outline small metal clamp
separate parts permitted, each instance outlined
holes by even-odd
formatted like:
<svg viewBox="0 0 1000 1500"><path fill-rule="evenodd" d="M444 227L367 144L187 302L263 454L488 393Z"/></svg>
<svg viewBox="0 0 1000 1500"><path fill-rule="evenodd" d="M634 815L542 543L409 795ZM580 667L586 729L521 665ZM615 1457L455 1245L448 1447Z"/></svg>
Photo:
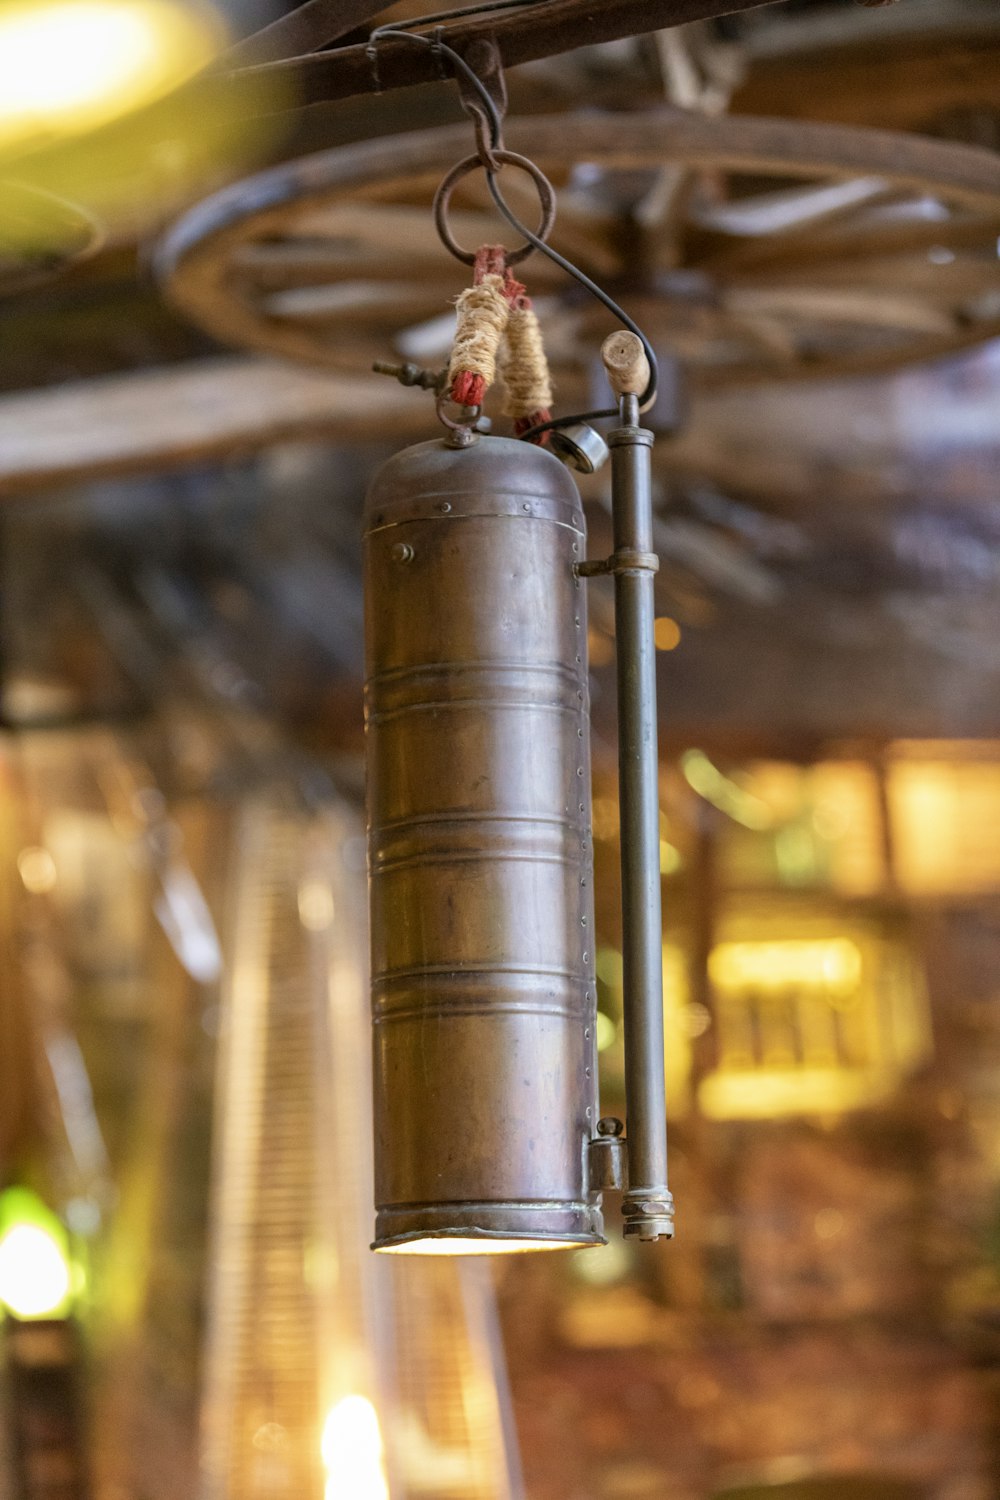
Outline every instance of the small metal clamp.
<svg viewBox="0 0 1000 1500"><path fill-rule="evenodd" d="M576 564L574 570L577 576L585 578L606 575L634 575L646 572L655 574L659 569L659 559L656 553L620 548L606 559L584 561Z"/></svg>

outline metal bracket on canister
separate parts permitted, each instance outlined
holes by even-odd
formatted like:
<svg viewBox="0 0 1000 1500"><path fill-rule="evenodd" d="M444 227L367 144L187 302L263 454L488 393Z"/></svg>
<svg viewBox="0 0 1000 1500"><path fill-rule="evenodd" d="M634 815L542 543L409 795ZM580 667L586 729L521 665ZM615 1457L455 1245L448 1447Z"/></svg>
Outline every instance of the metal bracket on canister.
<svg viewBox="0 0 1000 1500"><path fill-rule="evenodd" d="M617 1117L604 1117L597 1122L598 1135L588 1143L588 1174L591 1191L601 1192L609 1190L624 1191L628 1182L626 1142L623 1137L624 1124Z"/></svg>
<svg viewBox="0 0 1000 1500"><path fill-rule="evenodd" d="M576 565L575 570L577 576L584 578L608 575L632 575L643 572L658 573L660 564L658 556L654 553L625 548L619 548L606 559L585 561Z"/></svg>

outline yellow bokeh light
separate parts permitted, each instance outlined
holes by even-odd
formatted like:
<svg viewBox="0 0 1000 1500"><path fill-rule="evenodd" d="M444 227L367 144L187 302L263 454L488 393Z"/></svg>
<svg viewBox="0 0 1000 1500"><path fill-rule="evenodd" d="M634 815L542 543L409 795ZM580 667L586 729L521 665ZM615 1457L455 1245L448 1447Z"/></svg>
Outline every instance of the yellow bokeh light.
<svg viewBox="0 0 1000 1500"><path fill-rule="evenodd" d="M666 616L662 616L655 619L654 626L654 641L656 648L661 651L671 651L677 647L681 639L681 628L673 618Z"/></svg>
<svg viewBox="0 0 1000 1500"><path fill-rule="evenodd" d="M390 1500L385 1472L384 1449L378 1416L373 1404L362 1395L352 1394L344 1397L333 1406L326 1419L321 1440L321 1456L328 1475L325 1490L325 1500Z"/></svg>
<svg viewBox="0 0 1000 1500"><path fill-rule="evenodd" d="M606 1051L617 1041L617 1026L611 1017L602 1012L598 1012L596 1018L595 1038L598 1052Z"/></svg>
<svg viewBox="0 0 1000 1500"><path fill-rule="evenodd" d="M300 923L309 931L318 932L327 930L332 925L334 917L334 902L333 895L328 884L320 879L309 879L300 884L298 892L298 908Z"/></svg>
<svg viewBox="0 0 1000 1500"><path fill-rule="evenodd" d="M63 1310L71 1291L71 1272L67 1258L53 1235L37 1225L20 1222L12 1226L0 1239L0 1300L15 1316L27 1319L57 1315Z"/></svg>
<svg viewBox="0 0 1000 1500"><path fill-rule="evenodd" d="M56 866L51 854L47 849L39 846L29 846L21 850L17 858L17 868L24 886L31 894L42 894L50 892L55 886L57 879Z"/></svg>
<svg viewBox="0 0 1000 1500"><path fill-rule="evenodd" d="M709 970L713 983L724 989L761 989L776 990L791 987L819 987L836 990L851 989L859 983L862 969L862 956L856 944L847 938L722 943L714 949L709 960Z"/></svg>
<svg viewBox="0 0 1000 1500"><path fill-rule="evenodd" d="M214 16L199 5L182 4L177 0L10 0L0 8L0 149L35 147L97 129L164 96L206 65L220 47L223 34Z"/></svg>
<svg viewBox="0 0 1000 1500"><path fill-rule="evenodd" d="M764 801L721 772L703 751L692 748L681 756L681 768L687 782L697 793L728 816L748 828L760 831L770 828L774 822L772 811Z"/></svg>

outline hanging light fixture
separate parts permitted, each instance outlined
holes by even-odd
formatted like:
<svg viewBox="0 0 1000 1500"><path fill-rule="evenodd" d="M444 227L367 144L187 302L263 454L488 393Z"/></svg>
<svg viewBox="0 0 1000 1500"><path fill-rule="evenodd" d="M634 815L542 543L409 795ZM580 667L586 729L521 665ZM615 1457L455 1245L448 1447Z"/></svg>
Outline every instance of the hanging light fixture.
<svg viewBox="0 0 1000 1500"><path fill-rule="evenodd" d="M627 333L606 356L623 423L613 435L615 555L604 563L587 564L583 504L568 470L550 453L529 443L462 430L397 454L378 472L366 502L367 727L375 1082L376 1250L426 1254L540 1250L603 1244L601 1189L624 1187L625 1233L649 1240L672 1234L672 1203L666 1184L658 813L649 460L651 434L638 427L638 395L648 378L640 341ZM628 1144L617 1120L598 1121L595 976L585 576L595 571L615 575L618 642Z"/></svg>

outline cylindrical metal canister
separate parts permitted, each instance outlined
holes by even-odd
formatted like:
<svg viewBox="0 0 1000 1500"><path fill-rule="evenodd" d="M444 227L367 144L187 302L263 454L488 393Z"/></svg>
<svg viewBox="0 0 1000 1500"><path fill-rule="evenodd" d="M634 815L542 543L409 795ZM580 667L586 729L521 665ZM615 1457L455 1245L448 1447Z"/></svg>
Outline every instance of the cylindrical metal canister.
<svg viewBox="0 0 1000 1500"><path fill-rule="evenodd" d="M525 1249L603 1242L600 1201L587 1182L587 1154L597 1117L586 597L573 568L586 555L582 505L571 476L550 453L522 442L488 436L460 449L438 440L407 449L382 466L369 492L365 515L368 790L375 1082L376 1248L432 1252Z"/></svg>

